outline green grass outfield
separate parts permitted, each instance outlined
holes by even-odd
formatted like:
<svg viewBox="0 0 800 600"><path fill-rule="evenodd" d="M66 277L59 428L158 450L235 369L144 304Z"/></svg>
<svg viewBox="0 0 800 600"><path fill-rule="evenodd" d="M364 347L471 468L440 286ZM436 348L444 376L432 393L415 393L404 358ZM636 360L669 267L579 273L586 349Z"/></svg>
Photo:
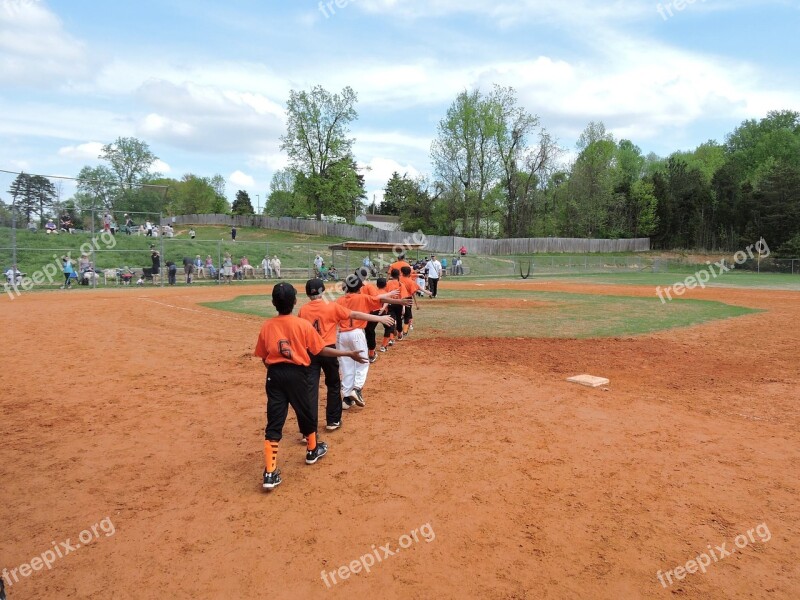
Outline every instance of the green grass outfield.
<svg viewBox="0 0 800 600"><path fill-rule="evenodd" d="M590 295L555 292L534 292L515 290L482 290L478 291L448 290L436 300L423 299L419 301L422 308L415 312L415 321L419 326L415 332L415 337L518 337L541 338L597 338L641 335L663 330L697 325L716 320L737 317L761 311L711 301L689 300L677 300L663 304L656 298ZM276 314L268 295L240 296L230 301L206 303L202 306L226 311L256 315L269 318ZM299 297L298 306L307 300Z"/></svg>
<svg viewBox="0 0 800 600"><path fill-rule="evenodd" d="M696 271L686 267L680 271L671 271L667 273L638 272L602 273L577 273L531 276L531 279L544 279L562 281L574 281L579 283L594 284L627 285L660 287L664 288L683 282L687 277L696 275ZM800 291L800 275L796 275L777 273L757 273L750 271L732 271L710 279L705 287L743 288L785 290L791 290Z"/></svg>

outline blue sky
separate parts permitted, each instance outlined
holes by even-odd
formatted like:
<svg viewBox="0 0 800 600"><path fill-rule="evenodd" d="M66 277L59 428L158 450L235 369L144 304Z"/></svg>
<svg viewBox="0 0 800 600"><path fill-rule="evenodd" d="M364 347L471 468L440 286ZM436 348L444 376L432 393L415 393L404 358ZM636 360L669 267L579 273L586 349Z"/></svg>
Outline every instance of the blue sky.
<svg viewBox="0 0 800 600"><path fill-rule="evenodd" d="M273 172L287 164L278 142L285 129L285 103L291 89L307 89L319 83L332 92L351 85L359 96L359 118L353 127L356 157L365 173L370 198L378 197L392 171L430 175L429 151L438 123L459 91L478 87L488 91L494 83L515 87L520 101L558 139L568 163L581 130L591 121L602 121L612 133L660 155L694 147L709 139L720 140L744 119L763 117L768 110L800 109L800 41L800 0L661 1L537 0L342 0L338 2L297 0L151 0L103 2L80 0L0 0L0 169L73 176L85 165L96 165L100 147L122 135L145 140L160 159L159 170L170 177L224 175L230 199L242 188L264 203Z"/></svg>

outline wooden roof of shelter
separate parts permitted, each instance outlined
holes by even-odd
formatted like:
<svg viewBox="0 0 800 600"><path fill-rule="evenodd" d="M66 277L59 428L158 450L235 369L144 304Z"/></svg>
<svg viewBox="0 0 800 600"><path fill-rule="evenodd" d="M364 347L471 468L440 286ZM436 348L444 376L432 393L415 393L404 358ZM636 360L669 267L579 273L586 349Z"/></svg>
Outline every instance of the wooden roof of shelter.
<svg viewBox="0 0 800 600"><path fill-rule="evenodd" d="M425 244L405 243L387 243L375 242L353 241L348 241L329 246L329 249L334 250L378 251L393 251L396 247L401 247L405 250L419 250L425 247Z"/></svg>

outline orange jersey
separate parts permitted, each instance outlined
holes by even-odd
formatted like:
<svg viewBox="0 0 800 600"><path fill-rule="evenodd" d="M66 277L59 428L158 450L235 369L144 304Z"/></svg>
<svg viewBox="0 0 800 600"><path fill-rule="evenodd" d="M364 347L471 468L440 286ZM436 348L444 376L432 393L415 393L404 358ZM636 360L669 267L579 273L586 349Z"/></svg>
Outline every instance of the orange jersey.
<svg viewBox="0 0 800 600"><path fill-rule="evenodd" d="M306 366L310 365L310 354L318 354L325 346L321 337L308 321L299 318L293 315L280 315L266 321L263 325L259 334L254 354L264 360L268 365L272 364L285 363Z"/></svg>
<svg viewBox="0 0 800 600"><path fill-rule="evenodd" d="M388 272L390 276L393 269L397 269L399 273L400 272L402 267L410 267L410 265L407 261L403 260L398 260L390 265Z"/></svg>
<svg viewBox="0 0 800 600"><path fill-rule="evenodd" d="M407 296L403 296L404 298L413 296L420 288L416 281L409 277L405 277L401 276L400 281L406 288L409 293Z"/></svg>
<svg viewBox="0 0 800 600"><path fill-rule="evenodd" d="M378 310L382 307L382 302L376 297L358 293L346 295L337 299L336 303L341 305L347 308L351 311L357 311L367 313ZM339 322L340 331L348 331L366 328L367 321L353 319L351 315L348 319Z"/></svg>
<svg viewBox="0 0 800 600"><path fill-rule="evenodd" d="M395 290L400 290L400 298L406 298L411 296L411 295L402 280L388 279L386 287L386 291L387 293L391 292Z"/></svg>
<svg viewBox="0 0 800 600"><path fill-rule="evenodd" d="M376 296L380 295L380 291L378 289L374 284L368 283L364 283L361 289L361 294L372 296Z"/></svg>
<svg viewBox="0 0 800 600"><path fill-rule="evenodd" d="M349 319L352 311L340 304L327 302L321 299L311 301L301 307L298 313L298 317L311 323L314 328L322 338L325 345L332 345L336 343L336 334L337 322Z"/></svg>

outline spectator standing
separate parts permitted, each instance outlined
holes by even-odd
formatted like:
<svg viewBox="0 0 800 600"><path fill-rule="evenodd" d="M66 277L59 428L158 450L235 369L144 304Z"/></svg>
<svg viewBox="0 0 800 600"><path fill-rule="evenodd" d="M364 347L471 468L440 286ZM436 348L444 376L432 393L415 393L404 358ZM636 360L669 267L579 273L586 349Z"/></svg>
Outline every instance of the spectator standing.
<svg viewBox="0 0 800 600"><path fill-rule="evenodd" d="M104 231L109 232L110 230L111 222L111 218L108 212L107 211L104 215L103 220Z"/></svg>
<svg viewBox="0 0 800 600"><path fill-rule="evenodd" d="M267 254L261 262L261 265L264 272L265 279L272 277L272 269L270 260Z"/></svg>
<svg viewBox="0 0 800 600"><path fill-rule="evenodd" d="M461 257L460 256L456 258L454 270L454 274L457 275L463 275L463 269Z"/></svg>
<svg viewBox="0 0 800 600"><path fill-rule="evenodd" d="M444 258L441 261L442 271L441 276L444 278L447 272L448 262L446 257L442 257Z"/></svg>
<svg viewBox="0 0 800 600"><path fill-rule="evenodd" d="M176 283L177 265L172 261L168 261L165 263L168 269L168 285L175 285Z"/></svg>
<svg viewBox="0 0 800 600"><path fill-rule="evenodd" d="M151 248L151 254L152 272L151 270L153 276L160 274L160 270L161 260L159 252L153 248Z"/></svg>
<svg viewBox="0 0 800 600"><path fill-rule="evenodd" d="M431 259L426 265L428 276L427 286L431 293L432 298L436 298L438 291L438 284L442 271L442 264L437 260L435 255L431 255Z"/></svg>
<svg viewBox="0 0 800 600"><path fill-rule="evenodd" d="M190 256L184 256L183 259L183 265L187 284L191 284L193 282L194 264ZM197 258L199 259L199 255Z"/></svg>
<svg viewBox="0 0 800 600"><path fill-rule="evenodd" d="M62 256L62 271L65 277L65 283L61 287L61 289L69 289L71 286L71 280L75 274L72 262L68 256Z"/></svg>
<svg viewBox="0 0 800 600"><path fill-rule="evenodd" d="M234 243L236 241L237 231L236 227L234 226L232 226L231 231L231 238Z"/></svg>
<svg viewBox="0 0 800 600"><path fill-rule="evenodd" d="M195 239L196 235L196 233L194 229L193 228L189 230L189 235L190 239Z"/></svg>

